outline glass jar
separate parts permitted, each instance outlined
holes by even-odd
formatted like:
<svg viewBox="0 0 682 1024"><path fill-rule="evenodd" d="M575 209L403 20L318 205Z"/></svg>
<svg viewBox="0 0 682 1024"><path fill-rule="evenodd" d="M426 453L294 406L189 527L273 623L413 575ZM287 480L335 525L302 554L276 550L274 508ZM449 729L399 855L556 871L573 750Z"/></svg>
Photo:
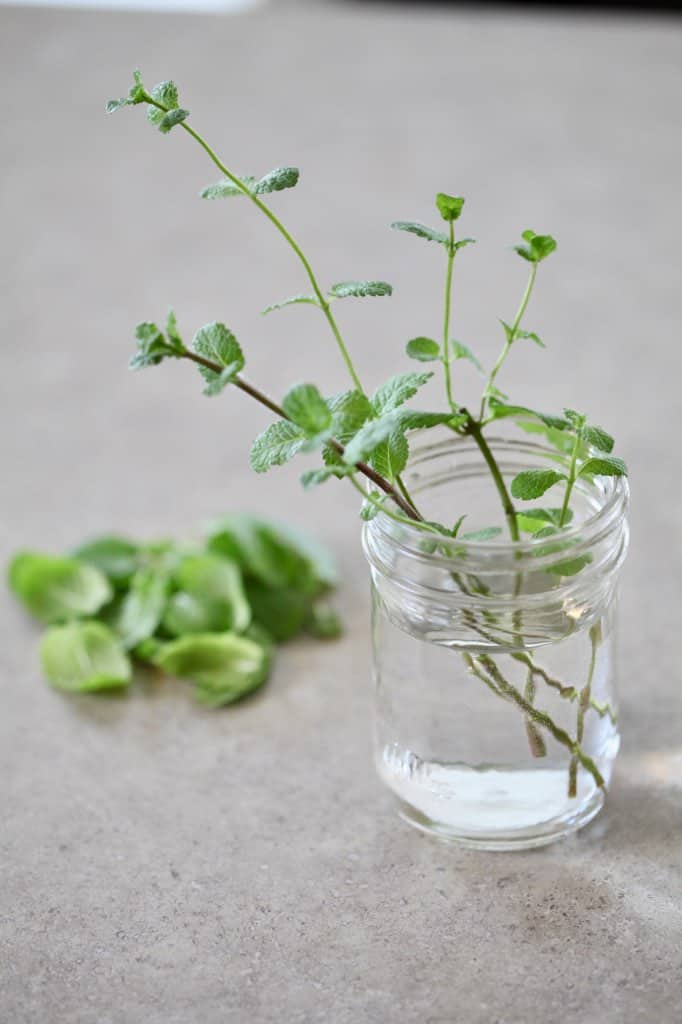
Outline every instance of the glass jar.
<svg viewBox="0 0 682 1024"><path fill-rule="evenodd" d="M402 818L426 832L473 847L501 850L545 845L583 826L600 811L619 747L615 685L615 627L617 582L628 544L628 486L624 478L602 477L577 482L572 501L574 519L560 534L512 542L503 534L487 540L468 539L463 525L456 540L429 534L381 513L364 525L363 547L371 569L375 708L376 762L380 776L394 795ZM502 521L499 498L485 464L472 438L450 438L413 451L405 481L421 510L432 520L452 524L466 510L470 529ZM488 439L507 485L520 470L545 466L557 469L558 451L530 442ZM562 504L561 487L544 495L542 507ZM529 504L517 502L517 513Z"/></svg>

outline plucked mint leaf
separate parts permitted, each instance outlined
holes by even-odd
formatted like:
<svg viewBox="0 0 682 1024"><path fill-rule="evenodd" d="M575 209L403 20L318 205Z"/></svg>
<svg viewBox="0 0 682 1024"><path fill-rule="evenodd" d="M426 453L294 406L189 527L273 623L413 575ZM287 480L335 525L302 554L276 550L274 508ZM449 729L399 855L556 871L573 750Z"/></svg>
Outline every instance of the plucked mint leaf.
<svg viewBox="0 0 682 1024"><path fill-rule="evenodd" d="M433 375L432 372L413 372L397 375L392 377L373 394L372 404L377 414L382 415L397 408L415 395L419 389L429 381Z"/></svg>
<svg viewBox="0 0 682 1024"><path fill-rule="evenodd" d="M90 692L125 687L130 683L132 673L130 661L111 631L103 623L92 622L75 622L48 629L40 642L40 655L43 671L50 684L57 689L72 692Z"/></svg>
<svg viewBox="0 0 682 1024"><path fill-rule="evenodd" d="M94 615L113 597L113 590L105 575L93 566L72 558L58 557L30 551L19 552L11 561L8 570L8 582L13 592L31 614L43 622L52 623Z"/></svg>
<svg viewBox="0 0 682 1024"><path fill-rule="evenodd" d="M615 444L613 437L600 427L596 426L588 425L580 428L580 436L583 441L602 452L610 454Z"/></svg>
<svg viewBox="0 0 682 1024"><path fill-rule="evenodd" d="M244 187L242 189L228 178L206 187L200 193L200 197L209 200L237 196L241 196L253 191L256 179L250 176L246 176L239 179Z"/></svg>
<svg viewBox="0 0 682 1024"><path fill-rule="evenodd" d="M548 235L539 235L531 230L525 230L522 235L525 245L514 246L515 251L526 260L533 263L539 263L556 250L557 244L554 238Z"/></svg>
<svg viewBox="0 0 682 1024"><path fill-rule="evenodd" d="M281 167L273 170L257 181L253 187L254 194L264 194L295 187L299 181L300 173L298 168L292 167Z"/></svg>
<svg viewBox="0 0 682 1024"><path fill-rule="evenodd" d="M319 639L335 639L343 634L343 625L339 615L326 601L318 601L313 606L304 625L306 632Z"/></svg>
<svg viewBox="0 0 682 1024"><path fill-rule="evenodd" d="M374 410L370 401L363 393L356 390L350 390L333 396L326 401L332 415L331 431L334 437L344 444L363 426L366 421L374 416Z"/></svg>
<svg viewBox="0 0 682 1024"><path fill-rule="evenodd" d="M164 108L163 110L156 106L150 104L147 108L147 117L150 122L156 126L159 127L167 112L179 108L178 88L173 81L165 81L158 84L152 89L151 94L152 98Z"/></svg>
<svg viewBox="0 0 682 1024"><path fill-rule="evenodd" d="M605 454L598 457L590 458L584 462L580 469L579 476L627 476L627 468L626 464L622 459L612 455Z"/></svg>
<svg viewBox="0 0 682 1024"><path fill-rule="evenodd" d="M434 361L441 358L440 345L435 340L425 337L416 337L407 342L406 348L406 352L409 357L422 362Z"/></svg>
<svg viewBox="0 0 682 1024"><path fill-rule="evenodd" d="M565 474L550 469L524 470L514 478L511 485L511 493L514 498L525 500L531 500L542 496L550 487L566 478Z"/></svg>
<svg viewBox="0 0 682 1024"><path fill-rule="evenodd" d="M354 467L341 464L339 465L332 465L306 471L301 475L301 482L304 489L309 490L326 482L331 478L335 478L339 479L350 474L354 471Z"/></svg>
<svg viewBox="0 0 682 1024"><path fill-rule="evenodd" d="M112 113L123 107L131 105L136 105L146 101L148 98L142 82L141 74L139 70L133 71L133 84L129 91L128 96L120 99L110 100L106 106L107 113Z"/></svg>
<svg viewBox="0 0 682 1024"><path fill-rule="evenodd" d="M396 221L391 224L392 229L413 234L418 237L444 245L449 247L449 239L445 234L420 223L416 222Z"/></svg>
<svg viewBox="0 0 682 1024"><path fill-rule="evenodd" d="M329 291L329 295L334 298L379 296L390 296L393 290L391 285L386 282L380 281L345 281L334 284Z"/></svg>
<svg viewBox="0 0 682 1024"><path fill-rule="evenodd" d="M311 595L294 587L273 588L254 580L248 580L246 584L247 592L255 622L260 626L278 643L284 643L302 632L310 614L313 599Z"/></svg>
<svg viewBox="0 0 682 1024"><path fill-rule="evenodd" d="M114 536L106 536L94 539L81 545L71 553L72 557L93 566L105 575L115 588L127 585L138 567L139 549L137 545L125 538Z"/></svg>
<svg viewBox="0 0 682 1024"><path fill-rule="evenodd" d="M213 616L218 618L218 624L213 628L241 633L247 629L251 620L251 611L246 598L240 570L235 563L214 554L201 554L186 557L181 561L174 574L174 582L180 593L193 597L211 609Z"/></svg>
<svg viewBox="0 0 682 1024"><path fill-rule="evenodd" d="M465 202L464 198L451 196L442 192L437 194L436 199L436 205L444 221L449 222L456 221L460 216Z"/></svg>
<svg viewBox="0 0 682 1024"><path fill-rule="evenodd" d="M311 295L296 295L268 306L262 310L262 315L266 315L271 312L295 304L307 304L319 306L319 303L316 297Z"/></svg>
<svg viewBox="0 0 682 1024"><path fill-rule="evenodd" d="M137 350L129 362L129 367L134 370L140 369L159 364L165 357L177 358L181 353L174 345L168 342L157 325L151 322L142 322L137 325L135 332L137 343Z"/></svg>
<svg viewBox="0 0 682 1024"><path fill-rule="evenodd" d="M217 632L224 631L229 612L223 603L199 598L182 591L176 591L168 600L161 623L163 633L175 637L193 633ZM154 641L151 652L145 656L145 660L151 660L158 649L159 641ZM140 651L147 651L146 640L135 648L136 655Z"/></svg>
<svg viewBox="0 0 682 1024"><path fill-rule="evenodd" d="M317 388L313 385L304 383L293 387L283 399L282 406L287 415L294 424L301 428L307 437L313 439L319 437L329 430L332 422L332 414L327 404Z"/></svg>
<svg viewBox="0 0 682 1024"><path fill-rule="evenodd" d="M197 354L221 365L223 369L218 373L206 367L200 366L199 369L206 383L204 394L211 396L220 393L227 384L231 383L244 367L245 361L241 348L234 334L222 323L214 322L201 327L194 337L192 347Z"/></svg>
<svg viewBox="0 0 682 1024"><path fill-rule="evenodd" d="M529 416L540 421L546 426L558 430L565 430L570 428L570 423L564 418L546 414L523 406L509 404L494 397L490 399L490 411L492 418L496 419L500 418Z"/></svg>
<svg viewBox="0 0 682 1024"><path fill-rule="evenodd" d="M270 665L270 650L252 639L227 633L204 633L184 636L161 646L154 658L154 663L165 672L194 682L196 699L208 706L217 707L230 703L254 691L266 681Z"/></svg>
<svg viewBox="0 0 682 1024"><path fill-rule="evenodd" d="M304 446L306 442L306 437L301 428L291 422L280 420L272 424L255 439L251 448L250 459L251 467L258 473L262 473L275 466L283 465L295 456Z"/></svg>
<svg viewBox="0 0 682 1024"><path fill-rule="evenodd" d="M133 576L129 590L123 599L115 625L115 630L125 648L131 650L154 634L162 618L169 592L170 581L168 571L162 568L141 568Z"/></svg>
<svg viewBox="0 0 682 1024"><path fill-rule="evenodd" d="M391 481L395 480L405 469L409 458L409 448L407 440L399 424L389 435L387 439L376 446L371 454L371 463L374 469L382 476Z"/></svg>
<svg viewBox="0 0 682 1024"><path fill-rule="evenodd" d="M480 373L484 373L482 365L469 347L461 342L454 339L451 339L451 346L454 359L465 359L472 363Z"/></svg>

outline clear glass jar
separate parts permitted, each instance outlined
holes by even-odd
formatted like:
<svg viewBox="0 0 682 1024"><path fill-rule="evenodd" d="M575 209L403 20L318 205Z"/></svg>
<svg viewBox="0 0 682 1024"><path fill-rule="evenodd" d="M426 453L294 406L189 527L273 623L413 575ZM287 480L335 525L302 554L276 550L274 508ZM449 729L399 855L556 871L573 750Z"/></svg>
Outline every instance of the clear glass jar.
<svg viewBox="0 0 682 1024"><path fill-rule="evenodd" d="M559 537L510 542L504 535L485 541L439 538L380 514L364 525L363 545L371 569L376 726L376 761L379 774L396 798L401 816L420 829L469 846L490 849L511 849L545 845L587 824L601 808L619 746L615 684L615 622L617 582L628 544L628 486L623 478L604 477L577 483L573 499L574 519ZM422 511L435 521L452 524L466 510L470 528L501 522L499 498L481 454L471 438L452 438L414 450L405 480ZM558 452L532 442L488 439L507 484L520 470L557 465ZM561 487L543 496L542 506L561 505Z"/></svg>

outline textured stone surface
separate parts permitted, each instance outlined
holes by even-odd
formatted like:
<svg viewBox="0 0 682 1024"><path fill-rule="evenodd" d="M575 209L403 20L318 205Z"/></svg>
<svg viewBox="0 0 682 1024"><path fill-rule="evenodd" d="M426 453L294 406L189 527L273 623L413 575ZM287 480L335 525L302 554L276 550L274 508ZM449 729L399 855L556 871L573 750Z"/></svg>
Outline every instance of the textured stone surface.
<svg viewBox="0 0 682 1024"><path fill-rule="evenodd" d="M281 2L248 15L220 19L0 9L0 78L3 100L1 349L1 557L23 544L59 549L112 526L143 535L176 531L230 507L270 510L298 519L335 547L347 571L340 599L349 631L337 645L296 644L281 652L269 690L224 714L200 711L179 684L141 684L129 700L64 699L42 684L35 654L37 631L2 594L0 738L0 1018L8 1024L236 1024L280 1020L292 1024L376 1024L392 1019L423 1024L673 1024L682 993L680 658L677 650L682 540L676 435L680 435L680 96L682 44L680 22L400 7ZM304 497L292 470L254 479L248 468L246 440L267 420L238 395L205 401L190 370L171 366L145 376L126 373L131 325L174 304L188 332L207 320L224 317L248 345L251 375L274 393L312 372L327 389L337 381L340 363L313 311L299 308L262 320L257 309L302 287L301 276L281 245L244 205L201 204L195 193L217 176L180 132L162 139L133 111L107 120L102 102L123 91L136 64L150 81L174 75L199 126L245 174L296 161L303 167L301 189L274 199L330 280L378 275L396 283L395 298L345 305L341 315L370 386L392 368L406 338L437 330L442 267L430 247L385 230L395 217L429 219L434 190L448 188L468 195L466 228L482 243L461 261L456 298L457 334L490 357L497 351L496 315L508 316L522 285L521 268L504 248L525 226L556 232L562 247L544 275L531 318L551 347L519 353L506 378L522 400L536 378L547 382L546 407L577 400L615 432L631 465L634 489L632 554L624 578L622 646L623 749L607 811L580 836L543 852L500 856L462 852L427 840L397 821L370 768L368 603L352 495L335 486Z"/></svg>

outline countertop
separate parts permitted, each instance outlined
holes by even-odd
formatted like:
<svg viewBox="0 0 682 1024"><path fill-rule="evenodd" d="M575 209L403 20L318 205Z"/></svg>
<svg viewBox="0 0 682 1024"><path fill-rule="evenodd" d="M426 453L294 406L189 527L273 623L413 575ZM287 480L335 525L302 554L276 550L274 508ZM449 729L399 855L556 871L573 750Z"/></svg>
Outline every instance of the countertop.
<svg viewBox="0 0 682 1024"><path fill-rule="evenodd" d="M8 1024L261 1024L375 1024L398 1018L406 1024L674 1024L682 996L682 672L678 650L682 556L680 291L682 22L675 19L380 4L274 2L237 16L190 16L0 8L0 92L2 96L1 455L0 556L26 546L58 551L111 528L143 537L183 532L227 510L246 509L298 521L333 548L343 568L344 639L334 644L298 642L279 650L273 680L258 696L220 713L199 709L181 683L139 684L127 699L66 698L44 685L36 658L38 630L2 591L0 739L0 1018ZM247 205L200 203L197 191L217 177L203 154L179 131L162 138L136 109L107 118L103 103L125 92L138 65L149 83L173 76L196 125L241 174L292 163L302 167L300 187L271 201L313 255L323 280L376 277L394 282L395 296L338 307L362 376L371 387L402 366L406 339L438 330L442 271L433 248L387 229L393 219L432 220L436 190L467 196L463 228L478 239L457 268L454 332L490 362L501 340L496 317L510 317L524 283L523 267L508 247L527 226L557 235L560 249L544 269L529 318L549 346L515 353L504 378L516 398L554 408L578 404L614 433L632 471L632 546L622 585L620 650L623 745L606 811L578 836L539 852L489 855L441 845L401 824L371 768L368 590L354 493L337 482L304 495L293 467L258 478L248 468L248 444L269 419L239 393L205 400L191 367L170 365L135 375L126 370L135 322L162 317L172 304L186 333L215 318L233 327L247 352L249 377L278 397L295 380L314 379L328 392L342 386L343 367L315 311L302 307L261 319L257 311L305 285L288 251Z"/></svg>

